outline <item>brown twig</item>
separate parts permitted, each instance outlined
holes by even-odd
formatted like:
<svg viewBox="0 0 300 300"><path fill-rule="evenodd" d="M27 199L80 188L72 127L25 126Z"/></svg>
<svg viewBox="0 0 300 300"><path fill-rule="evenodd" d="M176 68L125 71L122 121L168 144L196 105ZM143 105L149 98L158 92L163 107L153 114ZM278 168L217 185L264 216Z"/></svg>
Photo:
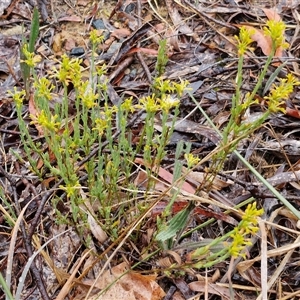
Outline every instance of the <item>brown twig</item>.
<svg viewBox="0 0 300 300"><path fill-rule="evenodd" d="M143 68L146 75L147 79L150 84L152 83L152 79L150 71L147 65L146 64L144 59L140 52L137 53L137 58L138 58ZM141 4L140 0L137 0L137 13L138 19L137 17L138 27L141 27ZM140 47L140 42L138 42L138 46L136 47Z"/></svg>
<svg viewBox="0 0 300 300"><path fill-rule="evenodd" d="M177 0L174 1L181 6L188 8L195 13L207 24L214 29L215 29L210 22L212 22L220 25L220 26L229 28L235 31L238 29L234 26L229 24L230 23L225 23L216 19L215 19L207 14L196 8L193 4L186 0L181 0L184 4L184 5L182 4ZM185 5L187 6L184 6ZM210 21L207 21L208 20ZM227 37L226 38L227 40Z"/></svg>
<svg viewBox="0 0 300 300"><path fill-rule="evenodd" d="M7 19L12 12L16 5L19 1L20 0L13 0L7 9L6 8L7 13L2 15L1 17L0 15L0 19Z"/></svg>
<svg viewBox="0 0 300 300"><path fill-rule="evenodd" d="M133 60L133 58L134 57L130 56L126 58L118 65L118 66L115 70L115 71L110 74L109 78L109 82L110 82L116 77L121 73L119 72L121 72L130 65Z"/></svg>
<svg viewBox="0 0 300 300"><path fill-rule="evenodd" d="M43 281L40 273L36 266L35 261L32 261L30 268L32 272L38 288L42 297L43 300L50 300L50 297L49 297ZM19 199L16 189L16 181L10 174L9 175L1 165L0 167L0 171L10 183L11 187L13 191L13 196L15 204L15 207L17 214L20 214ZM25 227L23 220L20 224L21 232L22 232L23 240L27 254L28 258L32 256L33 254L31 239L28 235L25 228Z"/></svg>

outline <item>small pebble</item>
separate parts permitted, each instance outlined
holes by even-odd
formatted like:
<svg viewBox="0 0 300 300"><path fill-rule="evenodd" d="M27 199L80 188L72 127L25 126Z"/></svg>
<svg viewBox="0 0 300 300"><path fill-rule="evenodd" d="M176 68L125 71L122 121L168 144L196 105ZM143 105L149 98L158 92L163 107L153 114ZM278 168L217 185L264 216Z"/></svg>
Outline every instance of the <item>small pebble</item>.
<svg viewBox="0 0 300 300"><path fill-rule="evenodd" d="M105 30L106 28L106 27L102 19L95 19L97 20L93 20L92 25L95 29L100 30L100 29Z"/></svg>
<svg viewBox="0 0 300 300"><path fill-rule="evenodd" d="M83 47L77 47L73 48L70 52L71 57L72 56L76 56L77 57L81 56L85 54L85 51Z"/></svg>

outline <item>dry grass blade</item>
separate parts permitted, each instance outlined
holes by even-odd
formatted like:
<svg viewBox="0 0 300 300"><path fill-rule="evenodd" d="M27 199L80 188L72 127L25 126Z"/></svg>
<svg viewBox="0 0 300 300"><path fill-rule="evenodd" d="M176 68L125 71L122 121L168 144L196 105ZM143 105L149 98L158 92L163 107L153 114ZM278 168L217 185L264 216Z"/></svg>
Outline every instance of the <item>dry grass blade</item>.
<svg viewBox="0 0 300 300"><path fill-rule="evenodd" d="M78 264L74 270L70 277L65 284L61 290L59 294L56 299L57 300L64 300L67 295L71 289L71 288L73 284L73 278L74 280L77 273L80 266L81 266L85 259L90 253L93 249L90 249L83 255Z"/></svg>
<svg viewBox="0 0 300 300"><path fill-rule="evenodd" d="M259 223L261 238L261 290L262 288L261 296L263 300L267 300L268 294L268 290L267 286L268 280L268 269L267 250L267 236L266 231L265 224L262 219Z"/></svg>
<svg viewBox="0 0 300 300"><path fill-rule="evenodd" d="M89 297L96 284L99 279L103 274L111 262L112 260L118 252L120 248L121 248L132 233L143 220L152 209L161 199L159 197L148 209L145 213L138 218L132 225L132 226L128 231L124 238L123 239L118 245L111 255L110 256L106 261L101 270L95 279L94 283L93 284L90 288L84 299L85 300L89 299Z"/></svg>
<svg viewBox="0 0 300 300"><path fill-rule="evenodd" d="M12 232L10 245L9 249L9 253L7 259L6 281L7 286L10 288L11 284L12 268L13 262L13 258L15 251L15 245L17 237L17 235L20 225L23 220L23 216L26 210L29 205L33 200L31 200L22 210L19 216L18 217L17 221L16 221ZM23 278L21 277L24 283L25 278ZM20 299L18 298L16 297L16 299Z"/></svg>
<svg viewBox="0 0 300 300"><path fill-rule="evenodd" d="M71 275L62 269L55 266L54 262L46 251L42 250L45 246L45 243L42 247L37 236L35 235L33 235L34 246L36 247L41 254L45 260L45 261L52 270L53 271L58 282L61 286L70 276ZM69 230L65 231L64 231L57 235L56 235L52 238L47 243L53 240L63 234L67 233Z"/></svg>
<svg viewBox="0 0 300 300"><path fill-rule="evenodd" d="M267 292L278 279L280 275L284 270L286 266L287 263L289 262L292 255L296 247L293 247L292 249L288 251L278 267L277 266L276 270L270 279L267 283L267 286L265 287L267 290ZM258 296L257 300L263 300L267 299L267 295L266 297L263 293ZM300 236L298 236L294 243L294 244L288 246L299 245L300 240ZM267 258L265 258L266 260L267 262ZM263 269L262 270L263 272Z"/></svg>
<svg viewBox="0 0 300 300"><path fill-rule="evenodd" d="M25 283L25 279L32 263L37 255L42 252L43 249L54 239L64 234L70 230L65 230L67 231L62 232L54 237L50 239L50 240L43 244L43 246L30 257L27 262L25 266L21 276L19 282L16 294L16 300L21 299L21 294Z"/></svg>
<svg viewBox="0 0 300 300"><path fill-rule="evenodd" d="M295 242L292 244L285 245L276 249L273 249L267 252L267 256L268 258L282 255L283 254L285 254L290 251L296 249L294 248L300 247L300 240L298 237ZM242 274L257 261L261 261L261 256L257 256L256 258L246 261L240 262L237 266L238 271ZM300 232L297 233L300 234Z"/></svg>

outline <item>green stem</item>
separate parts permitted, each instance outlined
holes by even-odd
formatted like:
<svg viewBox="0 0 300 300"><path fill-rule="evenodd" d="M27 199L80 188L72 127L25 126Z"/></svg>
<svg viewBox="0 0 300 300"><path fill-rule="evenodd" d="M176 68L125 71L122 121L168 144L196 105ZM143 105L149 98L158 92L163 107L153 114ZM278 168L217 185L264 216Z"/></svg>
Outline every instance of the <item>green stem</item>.
<svg viewBox="0 0 300 300"><path fill-rule="evenodd" d="M262 175L257 172L253 166L236 150L233 150L234 153L240 160L253 174L265 187L267 187L270 192L284 205L299 219L300 219L300 212L294 207L290 204L290 202L281 195ZM222 137L222 135L218 129L211 120L190 92L188 92L189 95L208 122L213 129Z"/></svg>
<svg viewBox="0 0 300 300"><path fill-rule="evenodd" d="M270 65L273 58L276 50L273 44L272 50L270 54L267 59L266 64L265 64L263 69L259 76L258 81L255 86L249 98L249 102L254 98L257 93L258 89L261 87L266 74L269 66Z"/></svg>

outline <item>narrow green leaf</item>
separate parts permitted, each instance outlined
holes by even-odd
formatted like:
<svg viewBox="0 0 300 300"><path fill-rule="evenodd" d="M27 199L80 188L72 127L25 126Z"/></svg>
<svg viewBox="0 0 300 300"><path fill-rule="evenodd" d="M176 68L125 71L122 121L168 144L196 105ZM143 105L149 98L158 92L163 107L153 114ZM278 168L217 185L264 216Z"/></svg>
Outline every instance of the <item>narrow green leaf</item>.
<svg viewBox="0 0 300 300"><path fill-rule="evenodd" d="M3 290L6 296L6 300L14 300L14 299L11 293L10 289L7 285L4 278L3 277L0 271L0 285L2 285Z"/></svg>
<svg viewBox="0 0 300 300"><path fill-rule="evenodd" d="M165 67L166 67L168 61L167 50L167 41L166 39L159 41L159 47L157 61L155 68L155 69L157 76L158 77L162 76L165 71Z"/></svg>
<svg viewBox="0 0 300 300"><path fill-rule="evenodd" d="M165 230L157 234L156 239L163 242L175 236L177 231L178 231L186 226L188 219L190 213L194 206L191 202L187 207L178 213L170 220L169 224Z"/></svg>
<svg viewBox="0 0 300 300"><path fill-rule="evenodd" d="M265 96L265 94L269 91L272 84L273 83L280 72L287 63L287 61L285 62L278 67L271 75L267 82L266 82L262 95Z"/></svg>
<svg viewBox="0 0 300 300"><path fill-rule="evenodd" d="M30 33L29 44L28 49L30 52L34 52L34 49L35 43L37 39L39 32L39 14L37 8L34 8L33 15L33 16Z"/></svg>
<svg viewBox="0 0 300 300"><path fill-rule="evenodd" d="M23 50L24 44L25 46L28 42L23 34L22 41L22 42L20 54L21 63L20 64L22 77L24 82L24 86L27 96L28 99L29 95L29 87L30 71L31 71L29 66L24 62L21 62L26 59L22 50ZM28 51L32 53L33 51L34 53L34 48L39 32L39 15L38 11L35 7L34 9L32 21L30 32L29 42L28 47Z"/></svg>

